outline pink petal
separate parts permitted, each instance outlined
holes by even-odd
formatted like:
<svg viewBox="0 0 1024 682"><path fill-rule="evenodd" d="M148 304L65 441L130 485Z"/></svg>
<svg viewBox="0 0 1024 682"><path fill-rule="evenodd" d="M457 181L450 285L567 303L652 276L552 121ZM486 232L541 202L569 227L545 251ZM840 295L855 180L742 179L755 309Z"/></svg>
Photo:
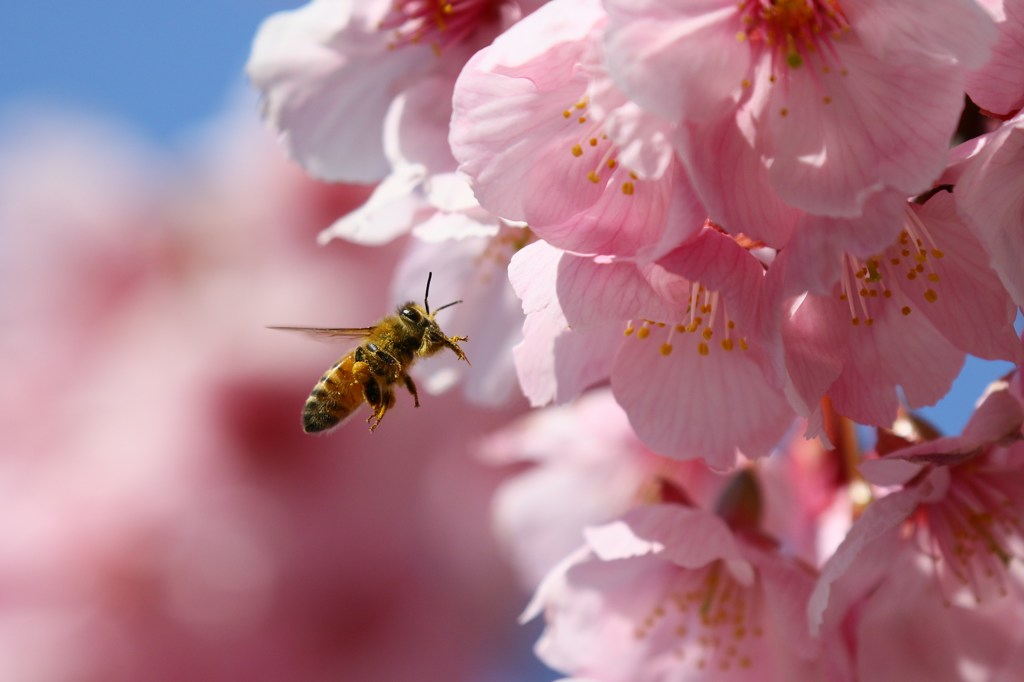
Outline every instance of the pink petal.
<svg viewBox="0 0 1024 682"><path fill-rule="evenodd" d="M810 659L819 654L819 643L812 639L806 620L807 604L815 585L816 575L807 567L775 551L768 551L745 544L745 555L755 566L764 585L765 600L783 638L794 652L802 658Z"/></svg>
<svg viewBox="0 0 1024 682"><path fill-rule="evenodd" d="M893 486L905 486L924 469L924 464L913 464L905 460L884 458L886 459L869 459L861 461L859 465L859 470L866 480L874 485L886 487Z"/></svg>
<svg viewBox="0 0 1024 682"><path fill-rule="evenodd" d="M764 268L750 253L732 238L712 228L705 228L695 237L659 260L658 264L671 273L677 274L692 282L698 282L707 289L717 292L723 299L730 318L735 321L739 329L746 331L755 328L761 289L764 277Z"/></svg>
<svg viewBox="0 0 1024 682"><path fill-rule="evenodd" d="M678 303L658 297L635 264L623 261L603 262L594 259L566 254L559 264L557 280L555 287L566 317L574 327L612 321L619 322L620 337L628 320L641 319L674 319L679 313Z"/></svg>
<svg viewBox="0 0 1024 682"><path fill-rule="evenodd" d="M921 54L941 62L952 60L969 69L981 66L989 58L989 48L995 38L995 27L991 19L976 3L969 0L951 0L942 4L942 11L935 11L933 0L905 0L895 3L884 0L860 0L843 5L843 10L866 48L879 57L895 54L897 61L903 61L900 57L920 58Z"/></svg>
<svg viewBox="0 0 1024 682"><path fill-rule="evenodd" d="M679 569L671 564L654 557L645 557L622 562L581 561L568 567L561 581L551 580L544 602L547 627L535 650L538 656L548 665L559 670L586 674L592 670L599 673L602 682L629 682L648 666L647 662L656 652L648 641L639 641L634 637L635 629L655 604L660 603L671 589Z"/></svg>
<svg viewBox="0 0 1024 682"><path fill-rule="evenodd" d="M610 73L623 91L642 106L668 120L704 120L739 98L742 81L749 69L750 50L735 39L740 26L737 4L720 0L702 0L695 2L684 0L604 0L611 21L605 39Z"/></svg>
<svg viewBox="0 0 1024 682"><path fill-rule="evenodd" d="M654 139L633 139L639 147L653 146L660 172L657 178L642 179L627 167L604 129L613 110L618 134L640 135L623 124L627 111L617 109L627 101L612 85L604 71L596 36L604 16L596 2L575 3L574 21L567 21L563 6L545 7L521 22L470 61L456 84L450 144L463 172L469 175L481 204L491 212L510 219L526 221L545 240L565 250L634 256L645 246L659 242L672 194L671 147L664 138L647 131ZM626 108L640 118L650 118L634 106ZM643 152L631 147L629 157L642 158Z"/></svg>
<svg viewBox="0 0 1024 682"><path fill-rule="evenodd" d="M768 173L746 127L747 114L741 113L738 118L726 117L700 124L691 123L680 129L675 138L677 150L691 175L697 192L707 207L710 218L732 234L741 233L775 247L785 245L803 212L784 203L769 183Z"/></svg>
<svg viewBox="0 0 1024 682"><path fill-rule="evenodd" d="M1006 595L973 608L951 605L939 589L930 564L915 561L914 553L905 552L893 566L886 579L861 610L856 635L858 644L857 669L860 680L926 679L937 682L958 682L965 680L1014 680L1020 676L1020 653L1023 643L1020 598L1017 594Z"/></svg>
<svg viewBox="0 0 1024 682"><path fill-rule="evenodd" d="M1024 421L1024 411L1019 401L1006 388L1004 383L1003 388L989 393L978 406L960 437L943 437L891 452L886 458L901 459L917 463L927 462L946 465L956 464L978 454L983 447L999 443L1005 439L1019 437Z"/></svg>
<svg viewBox="0 0 1024 682"><path fill-rule="evenodd" d="M846 343L843 332L849 321L839 308L831 301L815 296L807 296L795 307L783 322L782 337L785 362L793 392L790 398L799 413L809 416L818 408L822 398L840 375L847 360Z"/></svg>
<svg viewBox="0 0 1024 682"><path fill-rule="evenodd" d="M1024 306L1024 232L1024 114L1022 114L988 137L984 145L976 155L966 162L960 182L956 186L956 202L964 217L968 221L987 252L992 266L1017 305Z"/></svg>
<svg viewBox="0 0 1024 682"><path fill-rule="evenodd" d="M879 426L888 426L895 417L897 406L895 387L901 385L911 408L933 404L947 393L964 362L964 354L950 343L922 314L902 316L898 304L880 306L881 315L876 317L871 327L860 326L851 329L849 345L850 356L842 374L829 390L829 394L839 412L859 422Z"/></svg>
<svg viewBox="0 0 1024 682"><path fill-rule="evenodd" d="M610 363L622 341L622 321L599 321L571 330L558 299L559 266L562 258L578 261L543 242L535 242L515 253L509 267L509 277L527 316L523 328L523 342L512 350L522 389L533 405L542 405L552 401L561 402L572 399L584 389L608 376Z"/></svg>
<svg viewBox="0 0 1024 682"><path fill-rule="evenodd" d="M988 265L988 254L959 217L953 196L946 192L938 192L922 207L911 207L912 215L921 220L927 231L943 254L943 258L929 258L930 272L940 278L929 287L939 295L935 302L922 301L914 307L926 315L944 336L965 352L987 359L1003 359L1017 362L1024 359L1024 350L1013 327L1017 309L1003 287L998 276ZM1019 231L1024 238L1024 221ZM989 192L988 203L995 200ZM1021 271L1019 260L1016 270Z"/></svg>
<svg viewBox="0 0 1024 682"><path fill-rule="evenodd" d="M524 314L528 315L558 305L556 287L559 264L565 253L542 241L537 241L526 246L514 255L509 265L509 279L517 295L521 300Z"/></svg>
<svg viewBox="0 0 1024 682"><path fill-rule="evenodd" d="M844 594L832 594L832 587L853 568L863 578L880 578L890 567L884 562L892 560L893 555L885 553L864 554L872 563L865 565L861 557L862 553L895 529L917 508L925 493L925 486L921 485L894 493L873 502L856 521L839 547L821 570L820 576L808 602L807 612L812 634L818 636L825 618L826 610L831 609L833 619L841 618L846 607L857 596L850 591Z"/></svg>
<svg viewBox="0 0 1024 682"><path fill-rule="evenodd" d="M546 310L528 316L523 327L523 341L513 348L513 356L521 387L532 406L540 406L553 402L557 404L565 403L581 394L584 390L608 379L611 364L622 342L622 328L620 323L596 325L585 330L571 329L560 311Z"/></svg>
<svg viewBox="0 0 1024 682"><path fill-rule="evenodd" d="M549 153L572 169L571 144L563 147L554 142L564 135L566 122L561 111L570 108L584 96L589 77L575 68L587 53L586 39L603 14L596 3L586 3L587 7L578 17L561 13L557 5L546 5L505 33L467 62L454 87L450 145L462 171L471 177L480 203L493 213L512 220L527 220L529 200L538 198L527 191L536 183L536 160ZM549 213L563 212L563 218L594 202L602 191L581 173L572 171L569 185L549 194L569 203L546 207Z"/></svg>
<svg viewBox="0 0 1024 682"><path fill-rule="evenodd" d="M968 75L967 92L971 99L983 109L999 115L1010 115L1024 107L1024 71L1020 56L1024 51L1024 3L1019 0L1006 0L1002 3L1005 16L997 25L998 37L993 47L991 59L978 70Z"/></svg>
<svg viewBox="0 0 1024 682"><path fill-rule="evenodd" d="M756 87L769 90L757 115L759 133L768 135L764 152L771 183L785 202L814 214L852 217L858 215L868 197L886 187L909 196L926 190L945 166L947 143L956 127L962 105L962 77L950 73L948 63L919 60L903 63L876 57L852 40L834 41L838 61L843 66L824 73L803 73L790 78L785 88L768 83L768 73L762 73Z"/></svg>
<svg viewBox="0 0 1024 682"><path fill-rule="evenodd" d="M336 238L359 244L372 245L383 245L406 233L425 216L433 212L422 193L421 189L427 172L421 165L399 167L379 184L365 203L355 210L338 219L318 236L319 243L324 244Z"/></svg>
<svg viewBox="0 0 1024 682"><path fill-rule="evenodd" d="M455 76L442 73L422 77L397 96L390 107L385 124L385 149L393 167L403 164L421 164L433 174L455 171L457 164L451 153L447 139L452 111L449 94L454 86Z"/></svg>
<svg viewBox="0 0 1024 682"><path fill-rule="evenodd" d="M630 510L619 520L602 526L587 528L584 533L588 544L598 557L605 561L652 555L681 567L692 569L700 568L718 559L724 560L733 576L744 585L750 585L754 578L753 568L742 556L732 533L723 520L707 512L678 505L648 505Z"/></svg>
<svg viewBox="0 0 1024 682"><path fill-rule="evenodd" d="M794 416L784 397L769 385L758 361L747 352L738 349L728 352L715 347L706 357L698 352L696 334L678 334L673 341L674 348L668 356L663 355L655 338L631 341L619 353L612 368L612 386L616 398L626 411L639 437L655 452L682 459L704 458L713 469L727 469L734 466L737 448L750 457L766 456L783 434Z"/></svg>
<svg viewBox="0 0 1024 682"><path fill-rule="evenodd" d="M389 168L383 153L383 121L400 82L430 68L436 59L426 45L415 49L387 50L388 35L366 27L375 27L387 10L388 3L379 1L353 5L315 1L295 10L275 14L265 21L256 36L247 71L254 85L263 93L264 114L279 131L292 156L311 174L327 181L370 182L383 178Z"/></svg>

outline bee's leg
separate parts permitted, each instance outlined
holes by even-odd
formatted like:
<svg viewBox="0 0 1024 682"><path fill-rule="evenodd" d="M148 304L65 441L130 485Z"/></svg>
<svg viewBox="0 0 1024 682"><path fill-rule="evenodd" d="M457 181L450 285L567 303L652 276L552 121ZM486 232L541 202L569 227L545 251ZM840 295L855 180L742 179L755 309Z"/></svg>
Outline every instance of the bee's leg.
<svg viewBox="0 0 1024 682"><path fill-rule="evenodd" d="M410 376L407 374L403 376L403 377L406 388L410 392L414 399L414 406L419 408L419 403L417 389L415 384Z"/></svg>
<svg viewBox="0 0 1024 682"><path fill-rule="evenodd" d="M444 337L443 342L444 346L452 350L460 360L466 361L469 365L469 361L464 352L458 344L460 342L469 340L468 336L454 336L452 337Z"/></svg>
<svg viewBox="0 0 1024 682"><path fill-rule="evenodd" d="M371 431L374 429L382 416L381 407L383 400L381 393L380 386L376 378L369 374L368 366L366 371L368 375L363 384L363 392L365 400L370 406L373 411L366 421L369 422L376 416L378 421L371 427Z"/></svg>
<svg viewBox="0 0 1024 682"><path fill-rule="evenodd" d="M374 431L381 421L386 413L395 403L395 397L393 391L387 388L381 397L381 401L374 415L377 418L370 428L370 432Z"/></svg>

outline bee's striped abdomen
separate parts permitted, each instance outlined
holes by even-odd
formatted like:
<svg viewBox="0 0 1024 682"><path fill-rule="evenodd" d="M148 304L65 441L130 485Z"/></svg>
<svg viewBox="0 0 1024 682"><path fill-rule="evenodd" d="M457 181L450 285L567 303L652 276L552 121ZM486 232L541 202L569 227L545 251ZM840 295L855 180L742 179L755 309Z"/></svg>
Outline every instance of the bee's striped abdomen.
<svg viewBox="0 0 1024 682"><path fill-rule="evenodd" d="M364 386L354 375L353 368L355 363L354 354L350 353L325 373L313 389L305 404L302 415L303 428L306 433L313 433L328 430L340 424L354 412L364 402Z"/></svg>

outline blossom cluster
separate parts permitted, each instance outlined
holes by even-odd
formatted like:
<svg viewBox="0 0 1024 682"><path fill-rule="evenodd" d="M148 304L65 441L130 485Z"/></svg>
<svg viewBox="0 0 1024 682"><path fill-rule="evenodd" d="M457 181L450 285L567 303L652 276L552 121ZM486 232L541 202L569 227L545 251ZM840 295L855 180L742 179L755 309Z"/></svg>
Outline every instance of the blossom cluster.
<svg viewBox="0 0 1024 682"><path fill-rule="evenodd" d="M538 654L555 669L578 680L789 679L984 679L1015 669L1024 583L1022 393L1017 373L990 388L962 436L941 438L910 413L947 395L968 355L1021 365L1024 347L1014 323L1024 302L1024 6L1022 0L555 0L315 1L268 18L257 35L247 70L287 151L317 179L376 184L366 203L327 226L319 238L375 246L402 239L407 254L394 275L396 299L412 298L431 269L442 287L467 301L443 321L446 328L471 337L472 368L438 361L422 368L433 392L459 383L472 402L498 406L522 393L539 412L488 438L480 453L497 463L530 462L495 498L496 530L535 597L526 613L547 618ZM851 424L874 428L877 444L858 445Z"/></svg>

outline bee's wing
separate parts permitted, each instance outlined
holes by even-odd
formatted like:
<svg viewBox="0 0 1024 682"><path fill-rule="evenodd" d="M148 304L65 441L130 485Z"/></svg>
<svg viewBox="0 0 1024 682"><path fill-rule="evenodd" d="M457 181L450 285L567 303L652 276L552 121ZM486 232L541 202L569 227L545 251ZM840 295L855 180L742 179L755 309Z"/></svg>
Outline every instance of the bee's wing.
<svg viewBox="0 0 1024 682"><path fill-rule="evenodd" d="M270 329L290 331L302 333L319 338L361 338L367 336L373 331L373 327L353 328L329 328L307 327L283 326L269 326Z"/></svg>

